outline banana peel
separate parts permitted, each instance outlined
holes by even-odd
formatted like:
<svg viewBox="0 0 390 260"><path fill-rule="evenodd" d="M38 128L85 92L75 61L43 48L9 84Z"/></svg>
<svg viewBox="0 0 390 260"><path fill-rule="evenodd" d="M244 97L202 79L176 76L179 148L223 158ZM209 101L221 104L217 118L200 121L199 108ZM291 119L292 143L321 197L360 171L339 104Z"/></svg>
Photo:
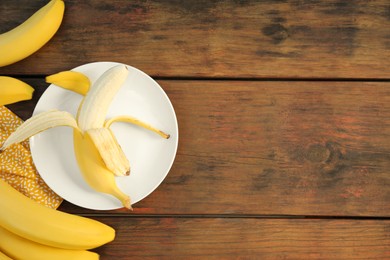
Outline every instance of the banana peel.
<svg viewBox="0 0 390 260"><path fill-rule="evenodd" d="M81 95L86 95L89 90L91 83L88 77L82 73L74 71L62 71L48 76L47 75L45 79L47 83L50 83L71 91L75 92Z"/></svg>

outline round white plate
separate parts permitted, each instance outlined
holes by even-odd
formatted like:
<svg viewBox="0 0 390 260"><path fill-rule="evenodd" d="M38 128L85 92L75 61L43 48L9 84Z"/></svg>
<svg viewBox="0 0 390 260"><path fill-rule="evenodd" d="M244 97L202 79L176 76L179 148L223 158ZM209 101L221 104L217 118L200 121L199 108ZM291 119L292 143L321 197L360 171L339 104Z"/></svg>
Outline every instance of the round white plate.
<svg viewBox="0 0 390 260"><path fill-rule="evenodd" d="M118 187L131 197L133 204L143 199L158 187L168 173L173 163L176 154L178 143L178 126L174 109L168 97L161 87L153 79L143 72L128 65L129 73L128 78L115 97L108 111L107 119L117 115L130 115L154 126L170 134L170 139L164 139L152 132L128 123L114 123L111 127L130 162L131 170L130 176L116 177ZM108 210L122 208L121 203L114 197L92 190L83 179L74 156L72 130L67 127L57 127L45 131L30 138L30 143L33 160L39 173L51 189L64 199L76 205L86 208L100 210ZM52 109L56 109L69 112L75 115L82 98L79 94L61 88L52 84L42 95L35 108L33 115ZM102 73L118 63L110 62L96 62L83 65L72 70L81 72L88 76L93 84Z"/></svg>

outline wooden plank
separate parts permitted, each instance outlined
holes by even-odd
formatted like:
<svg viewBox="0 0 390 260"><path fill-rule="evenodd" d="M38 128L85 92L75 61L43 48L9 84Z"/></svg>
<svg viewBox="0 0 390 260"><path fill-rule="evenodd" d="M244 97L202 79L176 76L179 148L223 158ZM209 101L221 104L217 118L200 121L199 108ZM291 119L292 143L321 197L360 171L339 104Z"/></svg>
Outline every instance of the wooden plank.
<svg viewBox="0 0 390 260"><path fill-rule="evenodd" d="M117 236L113 242L95 250L101 254L101 259L142 259L146 258L159 259L313 259L390 259L390 221L360 220L262 219L207 218L205 219L189 218L110 218L96 218L118 229Z"/></svg>
<svg viewBox="0 0 390 260"><path fill-rule="evenodd" d="M0 74L39 74L44 75L72 68L92 61L119 61L137 67L154 76L207 77L286 78L390 78L390 3L386 0L354 0L348 1L326 0L257 1L253 0L237 1L230 0L222 1L191 0L187 1L83 1L67 0L64 21L59 31L47 45L34 55L16 64L0 69ZM5 32L23 21L47 1L22 1L2 0L0 7L0 32Z"/></svg>
<svg viewBox="0 0 390 260"><path fill-rule="evenodd" d="M340 82L266 82L242 81L159 81L160 85L165 89L175 108L179 125L179 148L175 162L169 174L160 187L144 200L136 204L134 214L268 214L356 216L390 216L390 101L390 83ZM8 107L26 119L31 113L30 109L47 84L39 79L27 80L38 90L34 101L20 103ZM86 212L65 202L61 210L79 213Z"/></svg>

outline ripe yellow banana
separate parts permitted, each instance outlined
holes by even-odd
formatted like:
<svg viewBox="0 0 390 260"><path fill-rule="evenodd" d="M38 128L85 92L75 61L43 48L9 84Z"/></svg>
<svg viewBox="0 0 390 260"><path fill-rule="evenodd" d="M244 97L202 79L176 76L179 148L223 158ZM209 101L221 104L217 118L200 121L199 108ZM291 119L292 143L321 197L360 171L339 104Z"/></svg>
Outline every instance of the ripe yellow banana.
<svg viewBox="0 0 390 260"><path fill-rule="evenodd" d="M126 116L117 117L107 121L105 119L107 111L112 100L119 89L127 78L128 71L125 65L118 65L109 69L101 75L90 89L79 106L76 119L67 112L61 111L50 111L41 113L27 120L6 140L1 149L5 149L12 144L20 142L29 137L49 128L57 126L69 126L73 127L74 141L74 150L78 164L84 179L94 190L112 195L122 202L124 207L131 209L131 204L129 196L120 191L115 182L115 176L124 176L129 174L130 166L128 161L123 151L109 127L114 121L123 121L133 123L155 132L167 139L169 135L145 123Z"/></svg>
<svg viewBox="0 0 390 260"><path fill-rule="evenodd" d="M82 73L74 71L63 71L58 73L57 73L46 77L46 82L49 83L54 84L58 86L78 93L85 96L89 89L91 84L89 78Z"/></svg>
<svg viewBox="0 0 390 260"><path fill-rule="evenodd" d="M12 64L29 56L38 50L43 46L54 36L61 24L64 12L64 2L61 0L52 0L29 18L23 23L11 30L0 35L0 67Z"/></svg>
<svg viewBox="0 0 390 260"><path fill-rule="evenodd" d="M8 257L6 254L1 251L0 252L0 260L12 260L12 258Z"/></svg>
<svg viewBox="0 0 390 260"><path fill-rule="evenodd" d="M20 193L0 178L0 226L15 234L35 242L54 247L69 249L88 249L95 248L112 241L115 236L115 230L108 226L95 220L58 211L44 206L34 201Z"/></svg>
<svg viewBox="0 0 390 260"><path fill-rule="evenodd" d="M103 73L96 81L82 101L77 118L78 125L83 133L92 129L99 129L103 128L107 112L112 100L125 81L128 75L128 70L126 66L122 65L116 65ZM102 158L105 162L108 169L117 176L125 176L129 174L130 170L130 164L116 140L116 139L106 133L104 138L94 138L94 144L99 151ZM115 154L106 150L107 143L111 143L112 147L117 147L113 150L121 152ZM96 134L105 132L97 130ZM92 132L90 136L94 136Z"/></svg>
<svg viewBox="0 0 390 260"><path fill-rule="evenodd" d="M30 100L32 97L34 90L31 86L22 81L15 78L4 76L0 76L0 105L6 105L25 100Z"/></svg>
<svg viewBox="0 0 390 260"><path fill-rule="evenodd" d="M9 256L15 259L43 260L99 260L99 255L93 252L85 250L75 250L65 249L48 246L38 243L32 241L19 236L5 229L0 226L0 249Z"/></svg>

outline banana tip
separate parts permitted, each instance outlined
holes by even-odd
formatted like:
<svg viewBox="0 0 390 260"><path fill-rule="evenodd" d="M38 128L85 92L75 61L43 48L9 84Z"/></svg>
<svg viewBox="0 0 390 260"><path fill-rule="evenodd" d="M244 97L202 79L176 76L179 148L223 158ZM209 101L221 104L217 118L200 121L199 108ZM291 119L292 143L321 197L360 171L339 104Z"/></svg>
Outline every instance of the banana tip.
<svg viewBox="0 0 390 260"><path fill-rule="evenodd" d="M131 211L133 211L133 209L131 205L131 202L129 197L125 198L122 202L124 207L130 210Z"/></svg>
<svg viewBox="0 0 390 260"><path fill-rule="evenodd" d="M169 139L170 138L170 134L168 134L160 130L158 132L159 135L166 139Z"/></svg>

